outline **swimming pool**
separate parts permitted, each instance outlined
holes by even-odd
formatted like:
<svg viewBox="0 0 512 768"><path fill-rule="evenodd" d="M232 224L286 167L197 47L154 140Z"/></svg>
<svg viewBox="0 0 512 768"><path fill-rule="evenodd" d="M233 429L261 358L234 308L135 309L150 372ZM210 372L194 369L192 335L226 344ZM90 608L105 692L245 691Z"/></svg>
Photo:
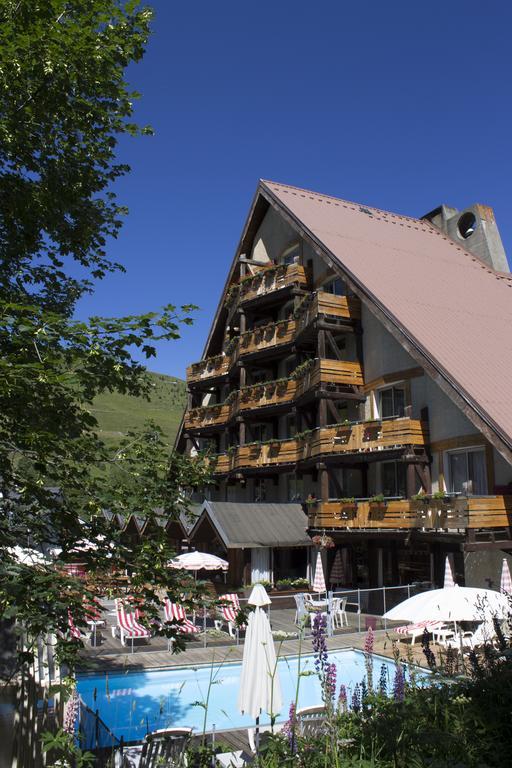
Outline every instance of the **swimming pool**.
<svg viewBox="0 0 512 768"><path fill-rule="evenodd" d="M148 731L169 727L189 726L202 733L206 701L212 667L207 666L79 675L77 682L78 693L92 710L98 710L103 721L118 738L123 737L125 741L141 740ZM213 665L214 682L211 688L206 727L210 731L214 725L217 730L249 726L254 723L250 717L240 714L236 709L241 666L241 662L221 664L220 658ZM329 663L336 663L338 686L344 683L350 696L354 686L365 678L364 654L357 650L344 650L329 653ZM302 656L300 665L299 707L322 704L320 681L314 671L314 656ZM298 657L283 657L277 662L282 691L283 706L278 721L287 720L290 701L295 701L298 669ZM384 664L388 680L388 689L392 688L395 668L393 660L374 655L373 664L376 685ZM263 714L260 722L268 722L268 716ZM423 671L420 676L427 677Z"/></svg>

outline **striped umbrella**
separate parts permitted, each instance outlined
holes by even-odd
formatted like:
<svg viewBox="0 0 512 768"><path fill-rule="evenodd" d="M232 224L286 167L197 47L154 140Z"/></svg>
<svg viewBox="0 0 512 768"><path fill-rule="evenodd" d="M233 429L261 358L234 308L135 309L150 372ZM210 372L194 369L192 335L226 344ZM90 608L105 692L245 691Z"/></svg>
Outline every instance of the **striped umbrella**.
<svg viewBox="0 0 512 768"><path fill-rule="evenodd" d="M330 584L343 584L345 580L345 577L342 559L341 556L341 550L337 549L334 559L330 574Z"/></svg>
<svg viewBox="0 0 512 768"><path fill-rule="evenodd" d="M500 590L502 593L512 595L512 581L509 566L506 558L503 558L501 575Z"/></svg>
<svg viewBox="0 0 512 768"><path fill-rule="evenodd" d="M317 556L313 586L313 591L318 593L322 593L327 591L326 587L321 555L321 551L318 551Z"/></svg>
<svg viewBox="0 0 512 768"><path fill-rule="evenodd" d="M455 585L452 569L449 556L447 554L445 562L444 584L444 588L450 587L454 587Z"/></svg>

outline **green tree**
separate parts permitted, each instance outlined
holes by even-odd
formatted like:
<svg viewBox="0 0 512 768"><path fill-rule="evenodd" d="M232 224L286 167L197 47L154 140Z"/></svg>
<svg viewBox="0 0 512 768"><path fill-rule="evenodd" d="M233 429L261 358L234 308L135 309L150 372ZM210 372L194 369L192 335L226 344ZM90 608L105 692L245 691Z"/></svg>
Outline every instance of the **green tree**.
<svg viewBox="0 0 512 768"><path fill-rule="evenodd" d="M134 2L107 0L0 0L0 493L0 609L4 617L16 619L33 639L41 632L57 632L60 658L74 665L78 646L68 639L68 609L77 625L85 625L84 585L62 568L85 539L93 541L97 547L81 552L91 576L85 597L91 600L111 569L134 571L133 589L141 600L148 621L157 614L161 588L173 594L177 578L164 566L171 555L160 525L142 547L124 546L104 516L104 509L155 517L158 507L175 514L187 505L188 490L199 487L207 480L208 462L202 456L192 461L173 454L170 460L156 425L129 436L119 449L109 448L98 438L90 406L95 394L108 390L143 396L149 391L144 366L134 360L133 349L147 359L156 355L156 342L179 338L181 327L191 323L192 306L165 306L161 311L118 318L93 317L86 323L75 319L76 302L107 274L123 268L107 257L107 242L118 234L124 210L118 203L111 184L130 169L115 160L118 136L151 132L133 123L133 101L138 95L130 91L125 79L126 66L141 59L149 34L151 12ZM11 551L15 545L43 549L53 544L63 548L58 560L36 567L19 562Z"/></svg>

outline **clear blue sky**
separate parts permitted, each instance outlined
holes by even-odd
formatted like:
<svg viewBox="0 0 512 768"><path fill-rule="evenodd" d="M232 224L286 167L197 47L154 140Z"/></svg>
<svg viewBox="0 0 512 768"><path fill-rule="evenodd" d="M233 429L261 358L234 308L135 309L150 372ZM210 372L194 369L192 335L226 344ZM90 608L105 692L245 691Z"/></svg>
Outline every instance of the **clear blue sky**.
<svg viewBox="0 0 512 768"><path fill-rule="evenodd" d="M156 1L154 31L144 62L129 70L130 83L144 95L136 110L139 121L154 126L155 137L123 140L119 156L133 167L131 174L117 185L118 198L131 209L119 240L111 244L110 255L126 264L127 274L107 278L80 307L80 313L109 315L145 311L169 303L197 303L201 308L194 328L184 329L183 340L162 345L157 360L150 363L150 369L182 377L187 363L198 359L259 177L272 179L411 215L421 215L443 202L462 208L476 201L493 206L507 253L512 254L511 183L512 155L511 46L512 4L448 1L433 3L278 0L201 2Z"/></svg>

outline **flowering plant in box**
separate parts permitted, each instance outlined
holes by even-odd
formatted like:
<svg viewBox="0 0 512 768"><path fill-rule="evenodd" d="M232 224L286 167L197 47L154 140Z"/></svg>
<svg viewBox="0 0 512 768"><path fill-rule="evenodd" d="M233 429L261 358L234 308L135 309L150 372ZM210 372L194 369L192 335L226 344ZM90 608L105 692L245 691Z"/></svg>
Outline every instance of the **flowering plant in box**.
<svg viewBox="0 0 512 768"><path fill-rule="evenodd" d="M324 534L322 535L317 535L312 538L313 543L320 548L326 549L330 549L334 548L335 544L333 538Z"/></svg>

